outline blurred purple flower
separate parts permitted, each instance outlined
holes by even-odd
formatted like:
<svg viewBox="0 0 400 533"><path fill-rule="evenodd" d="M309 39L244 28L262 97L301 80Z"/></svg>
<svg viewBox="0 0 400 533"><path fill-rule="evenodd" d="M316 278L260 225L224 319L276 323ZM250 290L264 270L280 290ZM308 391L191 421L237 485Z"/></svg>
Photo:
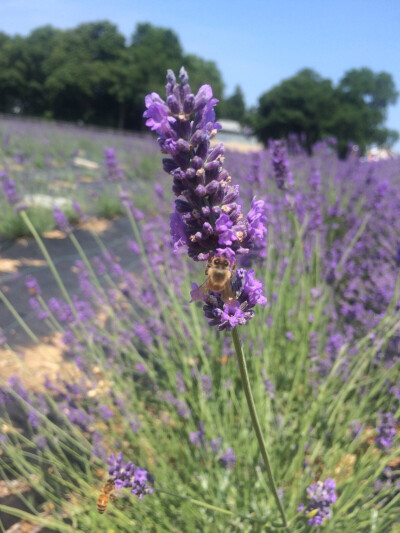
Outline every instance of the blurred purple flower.
<svg viewBox="0 0 400 533"><path fill-rule="evenodd" d="M396 430L395 427L398 421L394 419L393 414L389 412L390 413L380 413L380 425L377 430L378 434L375 439L376 445L381 449L387 451L390 449L393 444L394 438L396 434Z"/></svg>
<svg viewBox="0 0 400 533"><path fill-rule="evenodd" d="M85 214L81 207L79 202L74 198L72 206L75 211L77 214L80 220L80 221L85 222L89 220L89 216Z"/></svg>
<svg viewBox="0 0 400 533"><path fill-rule="evenodd" d="M208 399L212 397L212 377L207 375L201 375L200 379L203 396Z"/></svg>
<svg viewBox="0 0 400 533"><path fill-rule="evenodd" d="M329 478L324 481L325 482L319 481L307 488L307 496L310 501L307 507L305 508L304 504L300 504L297 511L304 511L304 513L308 519L308 525L318 526L322 524L325 519L329 518L331 514L330 507L338 499L335 491L336 487L336 483L333 479Z"/></svg>
<svg viewBox="0 0 400 533"><path fill-rule="evenodd" d="M131 493L137 495L141 500L144 496L153 492L154 478L145 470L138 467L133 462L124 462L122 452L120 452L118 456L111 454L107 461L109 468L108 472L111 478L114 482L117 490L124 488L131 488Z"/></svg>
<svg viewBox="0 0 400 533"><path fill-rule="evenodd" d="M236 456L232 448L230 446L221 456L220 461L223 467L228 469L232 469L235 467L236 461Z"/></svg>
<svg viewBox="0 0 400 533"><path fill-rule="evenodd" d="M214 454L218 453L220 449L222 441L222 438L220 437L210 441L210 445L211 449Z"/></svg>
<svg viewBox="0 0 400 533"><path fill-rule="evenodd" d="M33 295L37 296L41 294L41 290L36 278L28 274L25 278L25 285L28 289L31 295Z"/></svg>
<svg viewBox="0 0 400 533"><path fill-rule="evenodd" d="M16 211L18 211L24 208L23 206L17 207L17 205L21 200L18 194L14 181L8 177L5 171L0 171L0 179L2 183L2 189L8 203L13 206Z"/></svg>
<svg viewBox="0 0 400 533"><path fill-rule="evenodd" d="M113 182L122 181L124 177L124 172L120 169L119 165L114 148L104 148L104 155L106 166L108 179Z"/></svg>
<svg viewBox="0 0 400 533"><path fill-rule="evenodd" d="M183 372L177 371L175 374L175 380L176 388L179 394L184 394L186 391L186 387L182 373Z"/></svg>
<svg viewBox="0 0 400 533"><path fill-rule="evenodd" d="M103 420L106 421L107 421L113 417L114 415L113 411L106 405L104 404L99 404L97 408L98 412Z"/></svg>
<svg viewBox="0 0 400 533"><path fill-rule="evenodd" d="M53 211L53 215L57 225L61 231L62 231L68 234L72 233L73 230L65 214L58 206L54 206Z"/></svg>
<svg viewBox="0 0 400 533"><path fill-rule="evenodd" d="M201 420L198 425L199 429L199 430L195 432L191 432L189 438L190 442L199 448L204 446L205 444L205 438L204 440L205 433L204 428L204 424Z"/></svg>
<svg viewBox="0 0 400 533"><path fill-rule="evenodd" d="M293 183L292 176L292 172L289 171L289 163L286 154L285 144L281 141L277 140L278 141L272 141L271 153L272 157L272 161L275 179L277 187L281 190L288 191L292 188Z"/></svg>

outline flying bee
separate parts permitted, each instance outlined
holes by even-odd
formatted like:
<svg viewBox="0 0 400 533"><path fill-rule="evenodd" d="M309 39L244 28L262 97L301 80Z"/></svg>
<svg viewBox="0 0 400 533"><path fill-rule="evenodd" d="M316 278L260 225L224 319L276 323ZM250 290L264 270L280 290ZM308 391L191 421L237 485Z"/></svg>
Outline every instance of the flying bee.
<svg viewBox="0 0 400 533"><path fill-rule="evenodd" d="M97 502L97 509L100 514L104 513L108 505L111 494L114 491L115 487L114 481L112 479L108 479L104 484L102 488L99 496Z"/></svg>
<svg viewBox="0 0 400 533"><path fill-rule="evenodd" d="M219 293L223 302L226 303L235 299L231 284L232 276L235 270L235 262L230 262L224 254L220 256L211 256L208 260L205 272L207 279L193 294L193 299L198 298L200 291L207 294L211 291Z"/></svg>

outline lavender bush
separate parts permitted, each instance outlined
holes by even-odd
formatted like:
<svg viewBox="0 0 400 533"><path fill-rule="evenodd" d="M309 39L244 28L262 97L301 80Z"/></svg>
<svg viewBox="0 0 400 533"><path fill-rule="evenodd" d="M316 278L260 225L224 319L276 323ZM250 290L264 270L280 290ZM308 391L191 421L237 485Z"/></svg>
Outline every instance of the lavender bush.
<svg viewBox="0 0 400 533"><path fill-rule="evenodd" d="M127 138L0 120L0 164L7 175L7 191L16 190L21 198L34 185L34 172L57 184L56 168L75 185L84 175L70 164L78 148L99 165L99 170L87 170L87 178L102 180L130 217L134 232L126 236L126 251L140 267L135 271L124 268L110 248L99 242L99 251L90 261L81 248L75 266L80 292L47 298L31 270L26 281L27 303L47 327L51 338L62 343L65 359L58 375L38 376L34 387L25 385L30 373L7 337L17 321L2 282L0 298L10 317L0 332L0 361L17 362L21 370L19 378L4 371L0 387L0 475L9 491L19 479L30 492L19 493L26 510L0 499L0 524L24 519L54 531L213 531L280 531L282 522L273 497L265 482L265 466L260 460L227 329L237 329L248 352L248 372L279 493L291 531L394 531L398 528L399 312L398 278L399 222L399 160L366 163L353 156L346 162L338 161L327 143L318 145L312 159L301 152L293 138L284 156L286 171L293 173L289 192L276 186L276 166L269 149L255 154L241 154L216 146L212 96L203 90L194 102L149 99L160 113L159 126L176 199L172 220L173 240L167 228L171 208L169 177L158 172L159 160L153 138ZM231 256L231 250L238 264L233 279L236 304L221 301L218 294L204 294L204 305L190 303L191 282L202 284L207 253ZM99 516L95 504L103 484L111 476L119 480L116 500ZM81 184L69 194L80 202L80 216L87 216L92 198L87 188L80 197ZM168 119L171 106L173 115L192 112L199 118L189 125ZM174 136L177 128L185 128L190 150ZM31 341L39 340L41 352L47 346L31 330ZM118 175L118 181L107 181L108 168ZM141 203L145 186L149 202ZM73 227L67 238L76 239ZM207 199L211 211L202 210ZM139 180L149 175L150 184ZM175 90L169 77L171 97Z"/></svg>

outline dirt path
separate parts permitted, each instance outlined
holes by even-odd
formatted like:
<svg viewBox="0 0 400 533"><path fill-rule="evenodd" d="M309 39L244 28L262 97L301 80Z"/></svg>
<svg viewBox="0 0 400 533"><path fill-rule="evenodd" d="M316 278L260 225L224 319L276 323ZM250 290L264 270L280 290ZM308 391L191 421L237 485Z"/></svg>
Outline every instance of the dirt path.
<svg viewBox="0 0 400 533"><path fill-rule="evenodd" d="M35 334L41 340L41 344L35 344L23 329L4 303L0 299L0 326L14 352L14 354L0 348L0 375L3 380L18 372L22 373L25 381L29 382L33 388L38 379L47 373L51 376L58 372L63 361L60 335L49 329L48 325L38 319L29 304L29 293L25 285L26 275L30 274L37 279L42 291L43 298L47 301L52 297L61 297L61 293L55 279L50 271L36 242L32 239L20 239L0 252L0 288L19 314ZM97 221L95 226L96 232L106 246L119 259L120 265L131 271L138 270L140 260L127 248L126 243L129 238L133 238L131 227L127 218L121 218L113 221ZM78 292L77 276L73 273L74 262L79 259L79 255L68 237L57 231L46 235L43 239L70 296ZM84 227L74 230L75 235L88 257L101 256L101 250L89 230Z"/></svg>

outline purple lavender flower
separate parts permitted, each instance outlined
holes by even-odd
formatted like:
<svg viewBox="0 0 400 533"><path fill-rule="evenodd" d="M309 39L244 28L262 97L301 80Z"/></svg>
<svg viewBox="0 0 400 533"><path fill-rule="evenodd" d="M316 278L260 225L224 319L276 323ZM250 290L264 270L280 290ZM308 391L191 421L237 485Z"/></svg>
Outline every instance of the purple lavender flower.
<svg viewBox="0 0 400 533"><path fill-rule="evenodd" d="M397 246L395 257L395 263L397 267L400 267L400 243L398 243Z"/></svg>
<svg viewBox="0 0 400 533"><path fill-rule="evenodd" d="M53 215L56 222L60 230L63 231L68 234L72 233L73 229L64 213L59 207L55 206L54 205L53 211Z"/></svg>
<svg viewBox="0 0 400 533"><path fill-rule="evenodd" d="M85 222L89 220L89 216L85 214L81 207L80 203L78 202L76 198L74 198L72 206L74 210L77 214L79 218L82 222Z"/></svg>
<svg viewBox="0 0 400 533"><path fill-rule="evenodd" d="M324 481L325 482L319 481L307 488L307 495L309 500L311 500L306 508L302 503L298 508L299 512L304 510L304 513L308 519L308 524L317 526L322 524L325 519L329 518L331 513L330 508L333 503L338 499L335 491L336 485L335 480L329 478Z"/></svg>
<svg viewBox="0 0 400 533"><path fill-rule="evenodd" d="M262 284L254 278L254 270L239 269L236 274L236 278L232 285L233 294L237 297L233 302L224 303L218 293L212 293L203 297L205 304L203 308L205 315L211 326L217 326L220 331L225 329L229 331L239 324L244 324L254 316L254 312L252 309L257 303L263 306L267 302L266 298L262 295ZM191 294L193 295L199 287L193 283L194 289Z"/></svg>
<svg viewBox="0 0 400 533"><path fill-rule="evenodd" d="M201 375L200 379L201 381L201 385L203 396L208 399L212 397L212 377L207 375Z"/></svg>
<svg viewBox="0 0 400 533"><path fill-rule="evenodd" d="M210 441L210 445L211 449L214 454L218 453L219 450L221 446L222 440L222 439L220 436L219 438L213 439Z"/></svg>
<svg viewBox="0 0 400 533"><path fill-rule="evenodd" d="M175 406L177 410L178 414L184 418L189 418L191 413L191 410L184 401L180 400L176 398L168 391L164 392L164 397L168 403Z"/></svg>
<svg viewBox="0 0 400 533"><path fill-rule="evenodd" d="M89 426L93 421L93 417L89 415L83 410L72 406L65 405L61 406L61 410L65 413L71 423L77 426L84 431L89 431Z"/></svg>
<svg viewBox="0 0 400 533"><path fill-rule="evenodd" d="M186 387L183 376L182 372L178 371L175 374L175 380L176 388L179 394L184 394L186 391Z"/></svg>
<svg viewBox="0 0 400 533"><path fill-rule="evenodd" d="M110 478L114 481L116 489L129 488L131 489L131 493L137 495L141 500L144 496L153 492L154 480L152 476L145 470L138 467L133 462L124 462L122 452L120 452L118 456L111 454L107 461L109 468L109 472Z"/></svg>
<svg viewBox="0 0 400 533"><path fill-rule="evenodd" d="M112 410L105 404L99 404L98 407L98 412L103 420L106 421L107 421L114 416L114 414Z"/></svg>
<svg viewBox="0 0 400 533"><path fill-rule="evenodd" d="M189 438L190 442L199 448L205 445L205 441L204 437L205 435L204 424L201 420L198 425L199 429L199 430L195 432L191 432Z"/></svg>
<svg viewBox="0 0 400 533"><path fill-rule="evenodd" d="M43 450L47 445L48 444L46 439L43 435L37 434L33 439L33 441L39 449Z"/></svg>
<svg viewBox="0 0 400 533"><path fill-rule="evenodd" d="M107 456L107 453L105 448L102 443L103 439L103 436L97 431L93 431L92 436L93 445L92 448L92 454L97 457L103 460L105 460Z"/></svg>
<svg viewBox="0 0 400 533"><path fill-rule="evenodd" d="M8 386L18 395L24 400L28 403L32 403L27 389L24 387L18 375L15 374L8 379Z"/></svg>
<svg viewBox="0 0 400 533"><path fill-rule="evenodd" d="M209 85L203 85L195 96L191 93L186 70L182 67L179 74L180 82L176 82L175 74L168 69L165 103L156 92L146 96L145 102L147 109L144 114L147 126L158 133L161 151L170 157L163 159L163 169L173 177L173 191L176 196L175 211L170 218L171 233L175 252L182 247L186 248L189 256L196 261L205 261L216 255L228 257L232 265L237 255L246 255L251 251L265 248L265 224L264 202L253 200L252 208L245 218L241 212L241 207L237 202L239 195L239 185L231 185L231 175L223 168L224 150L222 143L210 149L210 140L221 127L215 120L214 106L217 102ZM258 298L253 304L246 300L246 294L255 294L244 281L241 285L239 280L240 303L224 303L219 296L210 295L204 299L205 303L204 311L211 324L223 329L231 329L237 325L246 323L255 313L249 309L265 300L261 295L261 284ZM242 272L242 278L246 278L246 274Z"/></svg>
<svg viewBox="0 0 400 533"><path fill-rule="evenodd" d="M264 367L263 369L262 367L261 372L264 384L265 390L270 399L274 399L275 388L273 384L267 377L266 371Z"/></svg>
<svg viewBox="0 0 400 533"><path fill-rule="evenodd" d="M356 420L352 420L354 421L351 421L349 428L351 432L353 440L359 437L362 433L364 429L365 425Z"/></svg>
<svg viewBox="0 0 400 533"><path fill-rule="evenodd" d="M37 296L41 294L41 290L36 278L30 275L27 275L25 279L25 285L28 289L31 295L35 295Z"/></svg>
<svg viewBox="0 0 400 533"><path fill-rule="evenodd" d="M397 422L394 418L392 413L380 413L380 425L378 428L378 434L375 439L376 444L380 449L388 451L391 447L396 433L395 427Z"/></svg>
<svg viewBox="0 0 400 533"><path fill-rule="evenodd" d="M277 187L281 190L289 191L293 185L292 174L289 170L289 163L287 159L285 146L282 141L273 141L271 151L274 174Z"/></svg>
<svg viewBox="0 0 400 533"><path fill-rule="evenodd" d="M48 314L42 307L39 302L36 298L29 298L29 304L32 310L35 311L36 315L39 320L43 320L47 319L49 315Z"/></svg>
<svg viewBox="0 0 400 533"><path fill-rule="evenodd" d="M24 208L22 207L17 207L17 205L21 200L18 194L14 181L8 177L5 171L0 171L0 177L2 184L2 189L7 201L10 205L15 206L14 209L18 211Z"/></svg>
<svg viewBox="0 0 400 533"><path fill-rule="evenodd" d="M28 421L32 428L37 428L39 425L41 420L39 415L38 415L36 411L30 410L28 414Z"/></svg>
<svg viewBox="0 0 400 533"><path fill-rule="evenodd" d="M132 200L129 192L125 190L124 190L119 194L119 198L123 207L129 211L132 215L134 219L138 221L139 220L143 219L144 215L143 212L136 208L135 207Z"/></svg>
<svg viewBox="0 0 400 533"><path fill-rule="evenodd" d="M394 384L389 390L389 393L394 396L396 400L400 400L400 383L395 386Z"/></svg>
<svg viewBox="0 0 400 533"><path fill-rule="evenodd" d="M104 148L104 155L107 171L108 179L113 182L123 181L124 176L124 172L120 169L119 165L114 148Z"/></svg>
<svg viewBox="0 0 400 533"><path fill-rule="evenodd" d="M223 467L228 469L232 469L235 467L236 461L236 456L232 448L230 446L221 456L220 461Z"/></svg>
<svg viewBox="0 0 400 533"><path fill-rule="evenodd" d="M136 363L135 368L136 372L143 375L147 374L147 369L145 365L140 361Z"/></svg>

